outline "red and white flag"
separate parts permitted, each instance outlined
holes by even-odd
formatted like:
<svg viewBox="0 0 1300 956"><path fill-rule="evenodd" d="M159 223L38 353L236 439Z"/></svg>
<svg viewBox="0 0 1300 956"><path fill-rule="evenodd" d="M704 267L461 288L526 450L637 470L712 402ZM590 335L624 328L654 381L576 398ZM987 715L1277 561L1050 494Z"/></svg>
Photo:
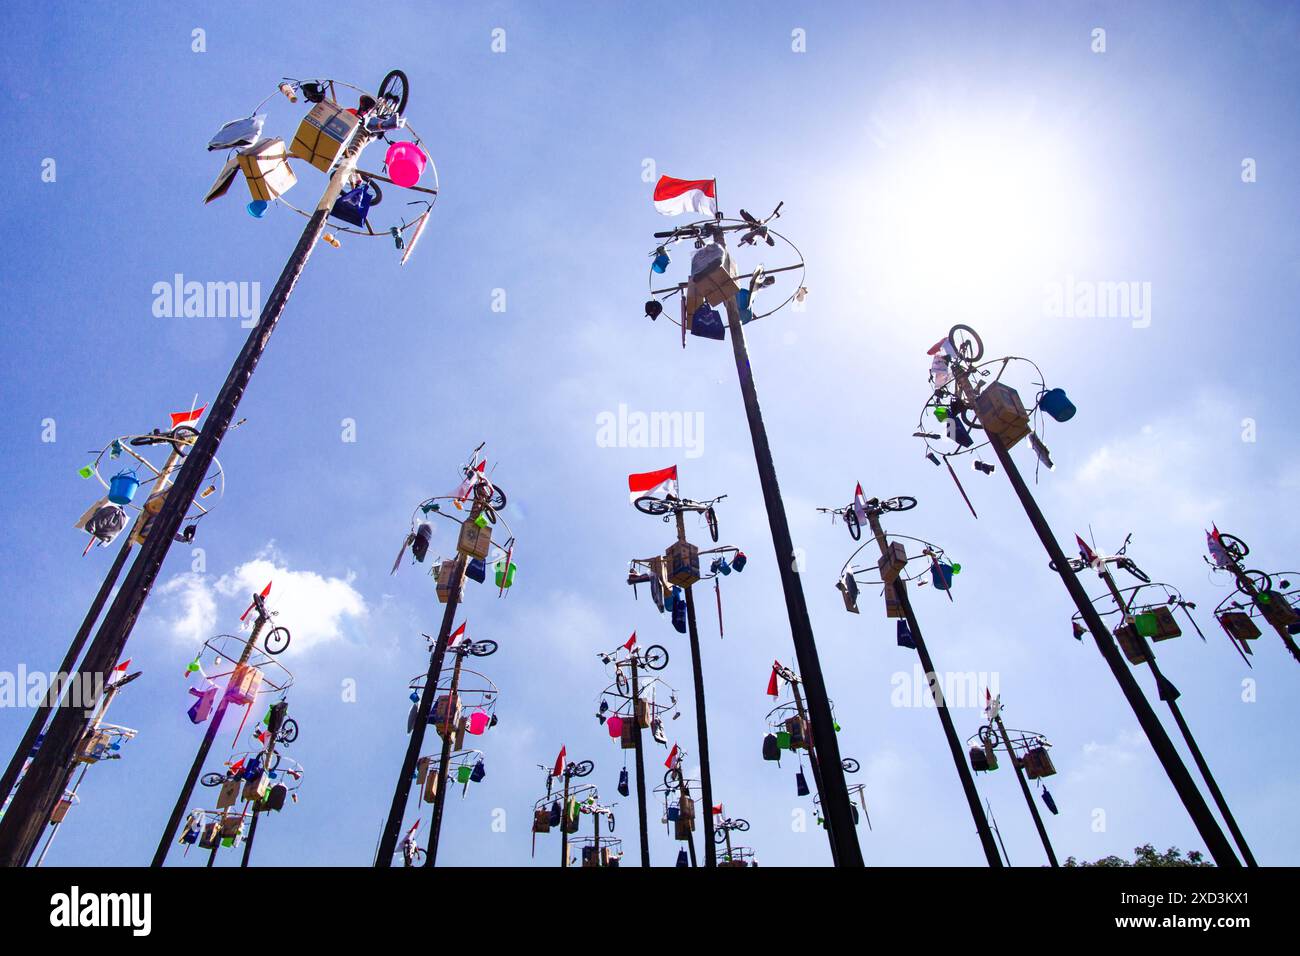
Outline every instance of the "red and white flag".
<svg viewBox="0 0 1300 956"><path fill-rule="evenodd" d="M867 523L867 517L865 507L865 500L863 491L860 482L856 484L853 505L853 510L860 526Z"/></svg>
<svg viewBox="0 0 1300 956"><path fill-rule="evenodd" d="M664 215L678 215L686 212L703 213L714 216L717 214L716 181L711 179L687 181L663 175L656 184L653 197L656 211Z"/></svg>
<svg viewBox="0 0 1300 956"><path fill-rule="evenodd" d="M131 659L127 659L112 669L109 674L107 683L109 687L122 680L126 675L127 669L131 662Z"/></svg>
<svg viewBox="0 0 1300 956"><path fill-rule="evenodd" d="M249 606L241 616L240 620L244 621L255 606L255 602L251 602ZM262 591L260 595L263 599L268 596L273 582L269 582Z"/></svg>
<svg viewBox="0 0 1300 956"><path fill-rule="evenodd" d="M177 413L170 413L171 425L173 429L183 424L191 424L197 421L202 415L206 409L206 405L195 410Z"/></svg>
<svg viewBox="0 0 1300 956"><path fill-rule="evenodd" d="M467 499L478 480L485 475L486 460L480 462L471 474L466 477L458 487L453 494L455 504L459 509L461 503Z"/></svg>
<svg viewBox="0 0 1300 956"><path fill-rule="evenodd" d="M774 661L772 670L766 692L768 696L777 697L779 693L778 675L778 671L780 667L779 661Z"/></svg>
<svg viewBox="0 0 1300 956"><path fill-rule="evenodd" d="M711 812L715 815L723 815L723 804L718 805L713 807Z"/></svg>
<svg viewBox="0 0 1300 956"><path fill-rule="evenodd" d="M636 643L637 637L635 630L623 647L630 652Z"/></svg>
<svg viewBox="0 0 1300 956"><path fill-rule="evenodd" d="M678 498L677 466L673 465L667 468L651 472L629 475L628 482L631 503L635 504L638 498L649 496L664 497L668 495Z"/></svg>
<svg viewBox="0 0 1300 956"><path fill-rule="evenodd" d="M1079 547L1081 558L1090 566L1095 566L1097 559L1096 555L1089 546L1077 533L1076 535L1076 541Z"/></svg>
<svg viewBox="0 0 1300 956"><path fill-rule="evenodd" d="M1232 562L1230 557L1222 543L1220 534L1216 525L1212 524L1213 530L1206 533L1208 551L1216 566L1220 568L1228 568Z"/></svg>
<svg viewBox="0 0 1300 956"><path fill-rule="evenodd" d="M408 829L405 840L411 841L419 827L421 822L419 818L417 818L410 829Z"/></svg>
<svg viewBox="0 0 1300 956"><path fill-rule="evenodd" d="M999 694L996 698L991 694L991 690L986 687L986 700L985 715L987 719L992 720L997 719L1000 713L1001 703Z"/></svg>
<svg viewBox="0 0 1300 956"><path fill-rule="evenodd" d="M449 649L454 647L465 637L466 623L462 623L451 635L447 645Z"/></svg>
<svg viewBox="0 0 1300 956"><path fill-rule="evenodd" d="M669 769L674 769L680 764L679 753L679 748L677 744L674 744L664 765Z"/></svg>
<svg viewBox="0 0 1300 956"><path fill-rule="evenodd" d="M557 777L562 775L564 771L565 760L567 753L566 747L563 744L557 757L554 768L551 775Z"/></svg>

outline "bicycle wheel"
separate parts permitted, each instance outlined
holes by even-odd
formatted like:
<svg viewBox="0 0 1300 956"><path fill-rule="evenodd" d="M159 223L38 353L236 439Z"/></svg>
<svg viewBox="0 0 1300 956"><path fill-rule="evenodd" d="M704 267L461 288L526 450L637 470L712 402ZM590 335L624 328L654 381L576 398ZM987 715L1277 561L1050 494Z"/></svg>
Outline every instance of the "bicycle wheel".
<svg viewBox="0 0 1300 956"><path fill-rule="evenodd" d="M860 764L855 758L844 758L842 761L843 770L847 773L857 773L860 769Z"/></svg>
<svg viewBox="0 0 1300 956"><path fill-rule="evenodd" d="M962 324L957 324L950 329L948 340L954 349L963 360L970 363L978 362L984 354L984 347L982 341L976 332L969 326Z"/></svg>
<svg viewBox="0 0 1300 956"><path fill-rule="evenodd" d="M279 752L272 753L265 766L265 770L269 773L274 773L280 765L282 756Z"/></svg>
<svg viewBox="0 0 1300 956"><path fill-rule="evenodd" d="M889 500L884 503L884 507L890 511L906 511L911 510L916 507L917 501L915 497L909 496L898 496Z"/></svg>
<svg viewBox="0 0 1300 956"><path fill-rule="evenodd" d="M664 786L675 787L679 785L681 778L681 771L677 768L671 768L664 774Z"/></svg>
<svg viewBox="0 0 1300 956"><path fill-rule="evenodd" d="M673 510L672 504L664 500L658 499L651 496L643 496L635 500L635 507L644 514L655 516L660 516L668 514Z"/></svg>
<svg viewBox="0 0 1300 956"><path fill-rule="evenodd" d="M206 787L215 787L220 786L227 780L226 775L221 773L212 772L201 776L200 783Z"/></svg>
<svg viewBox="0 0 1300 956"><path fill-rule="evenodd" d="M292 743L297 739L299 730L296 721L291 718L287 718L282 725L277 738L279 742L287 745Z"/></svg>
<svg viewBox="0 0 1300 956"><path fill-rule="evenodd" d="M507 503L507 497L504 491L493 484L490 502L490 506L492 510L498 512L504 509Z"/></svg>
<svg viewBox="0 0 1300 956"><path fill-rule="evenodd" d="M378 98L386 99L395 104L397 114L404 114L409 94L409 83L405 73L400 70L392 70L385 76L380 85Z"/></svg>
<svg viewBox="0 0 1300 956"><path fill-rule="evenodd" d="M1220 542L1229 556L1234 560L1239 561L1250 553L1249 547L1239 538L1233 535L1220 533Z"/></svg>
<svg viewBox="0 0 1300 956"><path fill-rule="evenodd" d="M608 818L607 823L609 832L613 832L615 828L615 816L612 811L607 816Z"/></svg>
<svg viewBox="0 0 1300 956"><path fill-rule="evenodd" d="M590 760L583 760L573 764L570 774L571 777L584 777L589 775L594 769L594 762Z"/></svg>
<svg viewBox="0 0 1300 956"><path fill-rule="evenodd" d="M286 627L275 627L269 632L264 641L264 648L269 655L277 655L283 652L289 646L291 638L290 633Z"/></svg>
<svg viewBox="0 0 1300 956"><path fill-rule="evenodd" d="M660 645L652 645L644 652L645 667L650 670L658 671L663 669L668 662L669 657L668 653L664 647Z"/></svg>
<svg viewBox="0 0 1300 956"><path fill-rule="evenodd" d="M715 509L711 506L705 510L705 517L709 532L713 543L717 543L719 539L718 522Z"/></svg>
<svg viewBox="0 0 1300 956"><path fill-rule="evenodd" d="M1067 562L1071 569L1076 572L1083 570L1086 566L1085 562L1080 559L1074 559L1066 558ZM1059 570L1054 560L1049 561L1049 569L1059 573Z"/></svg>
<svg viewBox="0 0 1300 956"><path fill-rule="evenodd" d="M849 531L851 537L855 542L861 539L861 525L855 510L851 506L844 512L844 519Z"/></svg>
<svg viewBox="0 0 1300 956"><path fill-rule="evenodd" d="M742 818L739 818L733 821L732 820L734 828L741 832L745 832L750 829L750 825L748 821Z"/></svg>
<svg viewBox="0 0 1300 956"><path fill-rule="evenodd" d="M482 657L490 656L498 650L499 646L495 640L485 639L473 643L470 648L470 653L475 656Z"/></svg>
<svg viewBox="0 0 1300 956"><path fill-rule="evenodd" d="M726 830L719 828L714 830L714 839L715 843L720 845L726 842Z"/></svg>
<svg viewBox="0 0 1300 956"><path fill-rule="evenodd" d="M1254 586L1256 591L1261 592L1272 590L1272 580L1270 575L1264 572L1257 570L1245 570L1242 575Z"/></svg>

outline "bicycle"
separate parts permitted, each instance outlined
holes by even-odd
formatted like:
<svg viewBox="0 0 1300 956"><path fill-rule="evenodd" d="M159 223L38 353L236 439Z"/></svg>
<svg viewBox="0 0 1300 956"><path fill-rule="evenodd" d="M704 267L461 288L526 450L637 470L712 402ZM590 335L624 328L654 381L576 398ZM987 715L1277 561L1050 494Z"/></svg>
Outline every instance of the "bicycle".
<svg viewBox="0 0 1300 956"><path fill-rule="evenodd" d="M199 431L191 426L187 425L180 425L166 431L156 428L146 435L136 436L130 439L129 444L135 447L144 447L161 444L170 444L180 457L186 457L190 448L196 443L199 436Z"/></svg>
<svg viewBox="0 0 1300 956"><path fill-rule="evenodd" d="M714 505L726 498L725 494L706 501L697 501L679 498L673 495L668 495L661 499L650 495L640 496L634 503L635 507L644 514L655 516L662 516L664 521L668 522L679 513L686 512L703 513L713 543L717 543L719 539L718 522Z"/></svg>
<svg viewBox="0 0 1300 956"><path fill-rule="evenodd" d="M715 842L720 844L726 841L726 831L747 832L750 828L750 822L742 818L725 818L714 823L714 838Z"/></svg>
<svg viewBox="0 0 1300 956"><path fill-rule="evenodd" d="M1134 561L1125 555L1132 536L1131 532L1125 539L1120 549L1113 555L1097 555L1098 569L1100 573L1100 566L1112 563L1143 583L1150 583L1151 579ZM1067 558L1067 562L1073 571L1078 572L1092 565L1082 558ZM1049 560L1049 567L1053 572L1060 572L1054 560Z"/></svg>
<svg viewBox="0 0 1300 956"><path fill-rule="evenodd" d="M656 644L648 647L643 650L637 649L631 652L637 659L638 666L653 671L662 670L668 664L669 654L664 647ZM614 657L615 653L597 652L598 656L604 664L608 665L612 663L619 669L630 665L630 659L619 661Z"/></svg>
<svg viewBox="0 0 1300 956"><path fill-rule="evenodd" d="M913 496L898 496L881 502L878 498L867 499L862 509L868 514L876 515L893 511L907 511L916 507L917 501ZM817 512L843 518L853 540L858 541L861 537L861 524L854 502L841 508L817 508Z"/></svg>
<svg viewBox="0 0 1300 956"><path fill-rule="evenodd" d="M489 521L495 525L497 519L497 514L506 507L507 497L504 491L490 480L483 471L485 463L480 461L479 454L486 442L474 449L470 462L462 467L462 474L469 485L463 496L457 500L466 500L471 497L487 516Z"/></svg>
<svg viewBox="0 0 1300 956"><path fill-rule="evenodd" d="M490 639L484 639L456 645L452 648L453 652L464 656L487 657L496 653L499 648L498 642Z"/></svg>

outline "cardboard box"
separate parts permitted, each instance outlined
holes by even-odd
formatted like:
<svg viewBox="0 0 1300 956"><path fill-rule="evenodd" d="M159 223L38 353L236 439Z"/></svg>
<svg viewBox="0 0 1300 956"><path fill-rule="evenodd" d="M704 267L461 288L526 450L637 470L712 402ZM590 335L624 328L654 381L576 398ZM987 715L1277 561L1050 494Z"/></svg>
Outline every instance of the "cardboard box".
<svg viewBox="0 0 1300 956"><path fill-rule="evenodd" d="M453 560L443 560L439 567L437 579L437 596L440 603L448 603L454 593L457 602L462 601L464 596L464 574L460 575L453 588L453 575L456 569L457 562Z"/></svg>
<svg viewBox="0 0 1300 956"><path fill-rule="evenodd" d="M227 688L227 697L231 704L242 706L252 703L259 691L262 678L260 670L247 664L236 665L236 667L230 678Z"/></svg>
<svg viewBox="0 0 1300 956"><path fill-rule="evenodd" d="M459 552L473 558L486 559L490 546L492 529L490 524L481 528L473 521L467 520L461 526L457 547Z"/></svg>
<svg viewBox="0 0 1300 956"><path fill-rule="evenodd" d="M1260 629L1246 612L1238 611L1226 611L1219 616L1219 621L1221 625L1230 636L1239 641L1259 639L1261 633Z"/></svg>
<svg viewBox="0 0 1300 956"><path fill-rule="evenodd" d="M325 100L314 106L301 123L290 147L289 155L306 160L322 171L328 172L344 143L358 124L358 118L334 102Z"/></svg>
<svg viewBox="0 0 1300 956"><path fill-rule="evenodd" d="M665 557L668 581L672 584L687 588L700 580L700 569L699 548L687 542L676 542L668 548Z"/></svg>
<svg viewBox="0 0 1300 956"><path fill-rule="evenodd" d="M886 553L878 560L878 567L882 581L892 585L906 565L907 557L905 545L897 540L889 543Z"/></svg>
<svg viewBox="0 0 1300 956"><path fill-rule="evenodd" d="M1002 382L994 382L986 387L976 398L975 406L980 422L988 433L1000 436L1007 448L1012 447L1029 433L1029 418L1017 391Z"/></svg>
<svg viewBox="0 0 1300 956"><path fill-rule="evenodd" d="M1155 615L1157 627L1156 634L1152 637L1156 642L1181 636L1181 630L1169 608L1165 606L1152 608L1150 612Z"/></svg>
<svg viewBox="0 0 1300 956"><path fill-rule="evenodd" d="M240 792L240 781L237 777L226 781L222 785L217 800L216 805L217 809L225 809L232 806L237 802Z"/></svg>
<svg viewBox="0 0 1300 956"><path fill-rule="evenodd" d="M288 161L288 152L282 139L275 138L263 140L241 151L238 160L254 200L270 201L285 193L296 184L297 179Z"/></svg>
<svg viewBox="0 0 1300 956"><path fill-rule="evenodd" d="M1133 624L1125 624L1116 628L1114 633L1121 649L1131 664L1140 664L1149 661L1146 652L1145 642Z"/></svg>

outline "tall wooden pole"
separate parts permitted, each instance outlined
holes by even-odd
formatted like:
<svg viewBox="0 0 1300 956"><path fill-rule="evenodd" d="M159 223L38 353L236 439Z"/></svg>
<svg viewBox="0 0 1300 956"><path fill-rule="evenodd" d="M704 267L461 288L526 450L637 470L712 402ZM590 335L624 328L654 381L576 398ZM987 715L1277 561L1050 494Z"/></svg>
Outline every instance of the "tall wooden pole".
<svg viewBox="0 0 1300 956"><path fill-rule="evenodd" d="M328 184L236 360L211 407L206 423L184 462L136 558L82 662L79 674L105 680L121 655L136 620L160 572L164 560L194 497L198 494L259 361L316 244L324 230L329 212L356 168L358 156L370 138L360 123L343 148ZM83 711L59 707L41 746L0 825L0 866L19 866L26 860L61 793L72 754L88 722Z"/></svg>
<svg viewBox="0 0 1300 956"><path fill-rule="evenodd" d="M823 779L813 741L810 739L805 741L805 746L809 760L810 769L814 778L814 784L824 810L826 798L823 786ZM797 682L790 682L797 714L804 727L808 727L808 737L813 737L812 726ZM830 846L833 861L838 866L838 847L829 823L829 819L824 819L825 828Z"/></svg>
<svg viewBox="0 0 1300 956"><path fill-rule="evenodd" d="M1212 857L1220 867L1241 867L1240 863L1164 729L1122 658L1114 640L1084 590L1000 436L989 433L988 440L1048 555L1093 637L1097 646ZM965 372L959 372L956 379L961 393L973 408L974 395L967 381Z"/></svg>
<svg viewBox="0 0 1300 956"><path fill-rule="evenodd" d="M249 638L245 643L237 663L229 678L203 737L156 849L151 866L156 867L163 866L183 816L190 803L194 786L198 779L229 704L234 679L245 665L269 617L266 613L260 595L254 597L258 615Z"/></svg>
<svg viewBox="0 0 1300 956"><path fill-rule="evenodd" d="M997 730L1000 734L1012 764L1013 771L1016 776L1051 866L1060 867L1038 809L1032 798L1019 757L1016 753L1002 719L999 715L995 720Z"/></svg>
<svg viewBox="0 0 1300 956"><path fill-rule="evenodd" d="M712 793L705 695L701 654L693 597L693 586L684 588L687 614L688 634L691 649L697 731L701 765L701 795L704 803L711 811L712 803ZM716 852L713 842L713 828L711 812L704 814L705 868L716 867ZM686 543L684 513L678 509L675 515L678 543Z"/></svg>
<svg viewBox="0 0 1300 956"><path fill-rule="evenodd" d="M650 860L648 840L648 818L642 730L638 713L640 697L639 675L637 660L637 652L633 648L630 659L631 681L633 699L632 716L635 726L635 764L638 799L638 813L641 867L649 868Z"/></svg>
<svg viewBox="0 0 1300 956"><path fill-rule="evenodd" d="M122 543L62 661L57 672L61 681L72 674L90 631L96 622L108 598L133 547L129 539ZM52 687L49 695L38 705L29 724L0 780L0 806L10 793L45 726L56 699L67 696L67 691L61 695Z"/></svg>
<svg viewBox="0 0 1300 956"><path fill-rule="evenodd" d="M931 692L946 740L989 866L1000 869L1002 861L981 804L963 746L957 735L934 665L911 603L906 582L900 577L893 582L893 588L912 634L913 640ZM868 510L868 521L883 558L888 553L888 545L878 514Z"/></svg>
<svg viewBox="0 0 1300 956"><path fill-rule="evenodd" d="M424 864L428 867L435 866L447 789L449 789L449 764L452 750L453 736L458 730L452 719L453 706L457 699L465 653L459 646L451 649L455 658L448 696L448 709L440 726L441 747L438 768L439 784L435 792L435 799L430 829L429 843Z"/></svg>
<svg viewBox="0 0 1300 956"><path fill-rule="evenodd" d="M396 850L413 776L422 746L428 717L432 712L449 636L459 601L460 590L464 584L467 563L463 555L458 554L449 585L449 593L438 635L430 659L429 669L416 713L416 718L409 738L407 751L396 783L388 817L380 841L374 866L382 868L392 867L392 857Z"/></svg>
<svg viewBox="0 0 1300 956"><path fill-rule="evenodd" d="M1156 683L1159 698L1166 702L1197 767L1247 866L1256 867L1257 863L1249 846L1194 736L1181 711L1178 701L1181 694L1159 669L1153 649L1145 636L1139 633L1134 625L1132 632L1140 642ZM1098 571L1125 620L1129 617L1129 603L1124 598L1107 565L1103 564Z"/></svg>
<svg viewBox="0 0 1300 956"><path fill-rule="evenodd" d="M839 866L862 867L863 859L853 824L851 807L827 692L796 561L796 557L755 384L738 307L733 296L726 301L728 322L741 391L754 449L756 464L773 540L775 556L784 594L799 671L805 685L816 750L822 773L822 797L827 826L836 847L835 860Z"/></svg>

